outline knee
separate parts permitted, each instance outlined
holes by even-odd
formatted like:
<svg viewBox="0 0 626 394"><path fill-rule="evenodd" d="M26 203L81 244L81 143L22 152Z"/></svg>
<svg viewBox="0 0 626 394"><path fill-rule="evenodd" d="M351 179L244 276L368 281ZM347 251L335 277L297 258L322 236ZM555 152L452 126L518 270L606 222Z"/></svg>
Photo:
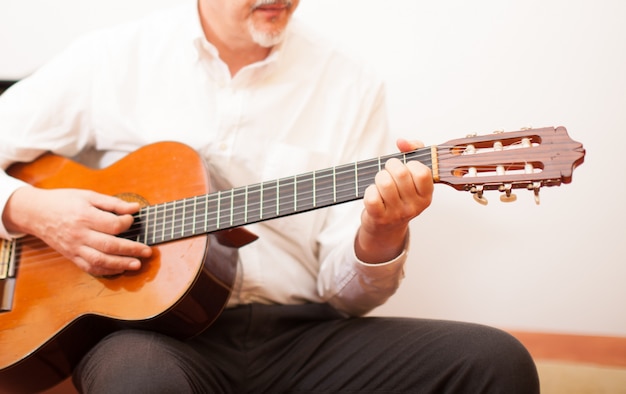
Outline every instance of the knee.
<svg viewBox="0 0 626 394"><path fill-rule="evenodd" d="M539 393L539 381L536 366L531 356L525 347L513 336L503 331L489 327L477 325L470 325L465 337L462 356L465 360L466 366L474 372L480 371L483 388L480 392L533 393Z"/></svg>
<svg viewBox="0 0 626 394"><path fill-rule="evenodd" d="M74 372L74 383L80 392L104 392L108 393L125 392L185 392L184 388L187 383L183 369L169 350L170 342L175 340L155 333L135 330L122 330L109 335L94 347L81 361Z"/></svg>

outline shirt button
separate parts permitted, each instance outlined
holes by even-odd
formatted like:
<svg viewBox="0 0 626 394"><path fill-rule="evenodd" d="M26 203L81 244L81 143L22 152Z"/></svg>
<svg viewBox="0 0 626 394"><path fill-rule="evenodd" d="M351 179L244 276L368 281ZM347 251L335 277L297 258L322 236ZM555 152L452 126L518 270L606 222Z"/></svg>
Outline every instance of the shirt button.
<svg viewBox="0 0 626 394"><path fill-rule="evenodd" d="M226 151L228 147L229 146L225 143L220 143L219 148L222 151Z"/></svg>

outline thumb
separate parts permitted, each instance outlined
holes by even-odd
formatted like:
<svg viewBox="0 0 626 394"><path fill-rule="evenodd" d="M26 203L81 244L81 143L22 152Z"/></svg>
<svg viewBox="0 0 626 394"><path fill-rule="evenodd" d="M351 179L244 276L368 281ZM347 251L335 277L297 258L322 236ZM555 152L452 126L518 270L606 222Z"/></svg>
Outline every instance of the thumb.
<svg viewBox="0 0 626 394"><path fill-rule="evenodd" d="M396 144L398 148L401 152L407 152L424 147L424 145L422 141L416 140L408 140L401 138L399 138L396 142Z"/></svg>

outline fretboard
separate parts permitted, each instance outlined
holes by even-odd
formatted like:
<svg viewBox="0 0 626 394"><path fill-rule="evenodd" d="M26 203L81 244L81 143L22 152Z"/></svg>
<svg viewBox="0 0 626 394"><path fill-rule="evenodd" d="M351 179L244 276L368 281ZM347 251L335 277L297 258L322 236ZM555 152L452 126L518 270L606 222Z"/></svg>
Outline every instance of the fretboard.
<svg viewBox="0 0 626 394"><path fill-rule="evenodd" d="M144 207L135 216L135 222L131 228L120 236L150 245L233 228L253 223L309 211L355 200L362 198L367 187L373 183L376 174L389 158L397 158L403 161L417 160L432 168L431 148L424 148L406 153L399 153L321 170L216 192Z"/></svg>

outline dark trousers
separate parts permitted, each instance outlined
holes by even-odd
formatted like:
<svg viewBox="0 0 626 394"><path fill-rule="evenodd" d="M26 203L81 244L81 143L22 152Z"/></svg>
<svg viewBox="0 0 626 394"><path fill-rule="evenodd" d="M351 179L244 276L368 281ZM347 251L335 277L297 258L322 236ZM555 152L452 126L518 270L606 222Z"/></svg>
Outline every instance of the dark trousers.
<svg viewBox="0 0 626 394"><path fill-rule="evenodd" d="M534 363L525 348L513 337L499 330L475 324L420 319L371 317L361 318L344 318L327 305L277 306L252 305L226 310L210 328L198 337L184 343L156 333L133 330L119 331L107 337L88 353L75 371L74 382L82 393L326 393L520 393L539 393L538 377Z"/></svg>

